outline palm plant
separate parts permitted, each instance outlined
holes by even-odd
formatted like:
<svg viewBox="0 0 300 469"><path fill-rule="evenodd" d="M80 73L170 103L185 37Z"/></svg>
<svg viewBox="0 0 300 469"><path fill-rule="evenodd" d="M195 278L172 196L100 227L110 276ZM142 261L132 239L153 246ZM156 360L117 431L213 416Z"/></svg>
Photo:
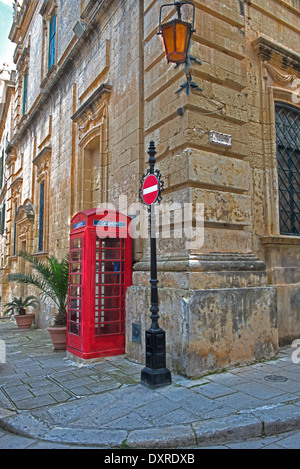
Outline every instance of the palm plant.
<svg viewBox="0 0 300 469"><path fill-rule="evenodd" d="M33 285L41 291L41 299L50 298L58 308L58 312L55 316L54 321L55 326L65 326L67 319L67 302L68 294L69 272L69 258L68 254L60 263L54 256L47 257L48 263L43 262L26 252L22 251L18 255L18 256L29 262L32 268L37 274L32 273L28 274L22 273L11 274L7 276L8 281L14 281L23 284Z"/></svg>
<svg viewBox="0 0 300 469"><path fill-rule="evenodd" d="M29 296L24 299L21 296L20 298L14 297L12 301L5 304L7 308L4 312L5 315L9 315L8 314L12 315L14 313L15 309L19 315L26 315L26 308L30 306L36 307L39 303L36 297L34 296Z"/></svg>

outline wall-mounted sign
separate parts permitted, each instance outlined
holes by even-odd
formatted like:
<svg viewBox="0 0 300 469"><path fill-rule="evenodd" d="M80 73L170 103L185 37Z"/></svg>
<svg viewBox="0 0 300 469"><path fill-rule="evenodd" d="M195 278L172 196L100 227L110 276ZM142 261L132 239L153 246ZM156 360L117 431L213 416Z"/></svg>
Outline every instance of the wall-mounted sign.
<svg viewBox="0 0 300 469"><path fill-rule="evenodd" d="M134 342L141 343L141 325L137 324L132 324L132 341Z"/></svg>
<svg viewBox="0 0 300 469"><path fill-rule="evenodd" d="M231 147L232 145L232 136L227 134L222 133L215 131L210 131L209 138L209 142L213 144L226 146L227 147Z"/></svg>
<svg viewBox="0 0 300 469"><path fill-rule="evenodd" d="M85 220L82 221L75 224L73 224L73 230L75 230L86 226L86 224Z"/></svg>
<svg viewBox="0 0 300 469"><path fill-rule="evenodd" d="M160 187L160 183L157 177L153 174L149 174L145 179L142 186L142 194L143 202L147 205L151 205L155 203L156 202L159 195Z"/></svg>

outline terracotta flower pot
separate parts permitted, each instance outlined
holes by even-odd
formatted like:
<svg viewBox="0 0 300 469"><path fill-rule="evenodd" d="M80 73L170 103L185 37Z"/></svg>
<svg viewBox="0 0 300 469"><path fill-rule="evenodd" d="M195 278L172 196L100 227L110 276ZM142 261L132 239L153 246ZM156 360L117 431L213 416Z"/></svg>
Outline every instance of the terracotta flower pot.
<svg viewBox="0 0 300 469"><path fill-rule="evenodd" d="M51 337L53 345L55 350L66 350L66 327L48 327L47 329Z"/></svg>
<svg viewBox="0 0 300 469"><path fill-rule="evenodd" d="M14 317L17 323L19 329L30 329L35 316L32 312L32 314L18 315L14 315Z"/></svg>

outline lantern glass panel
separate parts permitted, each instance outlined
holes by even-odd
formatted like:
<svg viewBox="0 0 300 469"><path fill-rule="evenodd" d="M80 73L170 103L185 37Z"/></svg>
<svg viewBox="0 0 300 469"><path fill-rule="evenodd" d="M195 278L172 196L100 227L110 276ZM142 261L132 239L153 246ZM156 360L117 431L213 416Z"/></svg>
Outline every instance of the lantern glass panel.
<svg viewBox="0 0 300 469"><path fill-rule="evenodd" d="M165 46L167 57L170 54L174 53L175 48L174 35L174 25L172 24L168 24L163 26L162 27L162 32Z"/></svg>
<svg viewBox="0 0 300 469"><path fill-rule="evenodd" d="M168 23L161 25L161 29L165 46L167 58L169 62L182 63L186 61L187 53L190 39L191 35L191 26L187 23L185 23L179 20L175 20Z"/></svg>
<svg viewBox="0 0 300 469"><path fill-rule="evenodd" d="M183 24L176 24L176 51L179 53L184 53L185 56L186 54L186 49L185 51L187 41L188 31L187 25Z"/></svg>

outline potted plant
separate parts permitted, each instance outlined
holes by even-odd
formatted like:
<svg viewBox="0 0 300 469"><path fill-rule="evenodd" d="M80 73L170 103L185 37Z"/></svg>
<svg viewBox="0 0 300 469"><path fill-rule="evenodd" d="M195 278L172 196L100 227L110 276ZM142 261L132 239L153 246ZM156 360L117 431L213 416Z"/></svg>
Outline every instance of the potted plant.
<svg viewBox="0 0 300 469"><path fill-rule="evenodd" d="M18 256L29 262L32 268L36 273L27 274L19 273L8 275L8 281L15 281L19 283L33 285L40 290L42 299L50 298L56 306L58 311L54 318L54 325L47 328L52 340L55 350L66 350L66 333L67 311L68 288L69 278L69 258L68 254L60 263L53 255L47 258L47 264L28 253L21 251Z"/></svg>
<svg viewBox="0 0 300 469"><path fill-rule="evenodd" d="M28 314L26 312L26 308L31 307L29 306L36 307L39 303L35 296L27 296L24 300L21 296L20 298L14 297L12 301L5 304L7 308L3 314L12 316L13 314L16 321L19 329L30 329L32 323L35 316L34 313ZM14 314L15 310L18 314Z"/></svg>

